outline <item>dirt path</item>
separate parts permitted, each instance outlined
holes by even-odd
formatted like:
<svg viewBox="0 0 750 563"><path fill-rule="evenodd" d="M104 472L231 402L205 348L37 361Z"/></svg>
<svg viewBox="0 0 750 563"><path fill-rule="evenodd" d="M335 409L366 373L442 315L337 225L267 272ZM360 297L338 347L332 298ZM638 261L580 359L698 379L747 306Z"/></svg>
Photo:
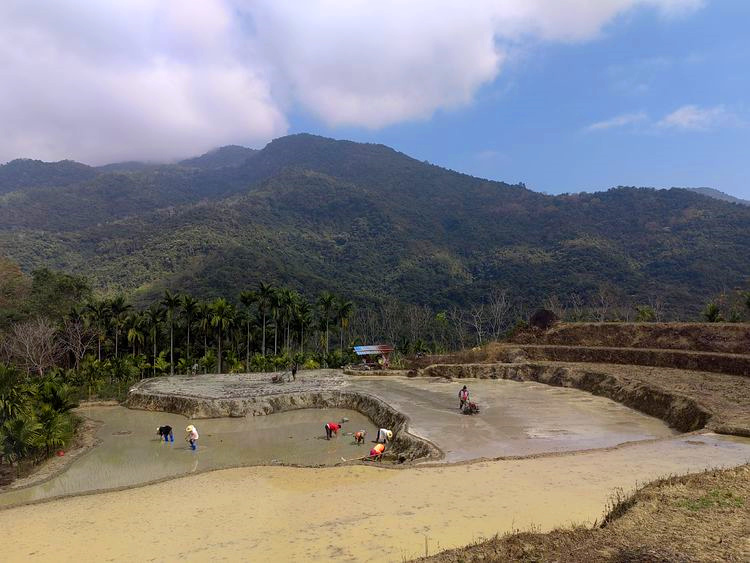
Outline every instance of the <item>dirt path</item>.
<svg viewBox="0 0 750 563"><path fill-rule="evenodd" d="M514 529L536 527L541 530L600 518L611 491L618 487L627 489L664 475L698 470L721 463L736 465L750 459L750 444L740 439L728 443L709 436L689 436L680 441L638 444L613 450L543 458L412 469L400 471L361 466L320 469L261 467L217 471L129 490L66 499L0 511L0 524L6 536L2 554L6 561L29 561L118 560L319 560L346 559L398 561L425 554L425 537L430 553Z"/></svg>

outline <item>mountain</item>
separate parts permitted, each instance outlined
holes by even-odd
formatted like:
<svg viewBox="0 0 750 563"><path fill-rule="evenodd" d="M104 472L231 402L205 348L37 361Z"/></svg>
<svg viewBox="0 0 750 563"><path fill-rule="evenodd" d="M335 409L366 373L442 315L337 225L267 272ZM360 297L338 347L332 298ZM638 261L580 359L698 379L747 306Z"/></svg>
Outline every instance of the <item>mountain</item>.
<svg viewBox="0 0 750 563"><path fill-rule="evenodd" d="M7 193L19 189L29 187L57 187L73 185L89 180L97 175L96 170L84 164L68 160L56 162L43 162L39 160L25 159L17 159L0 166L0 194Z"/></svg>
<svg viewBox="0 0 750 563"><path fill-rule="evenodd" d="M686 188L691 191L716 199L723 201L745 205L750 205L750 200L740 199L715 189L706 187L699 187L697 188Z"/></svg>
<svg viewBox="0 0 750 563"><path fill-rule="evenodd" d="M235 145L221 147L200 156L180 161L180 166L193 167L203 169L212 169L226 167L233 167L241 165L249 158L255 155L258 151L244 147Z"/></svg>
<svg viewBox="0 0 750 563"><path fill-rule="evenodd" d="M143 299L171 286L206 297L236 294L261 280L282 283L312 295L326 288L365 303L387 298L444 308L478 302L499 286L534 307L553 294L564 298L574 293L593 303L602 287L620 299L640 304L660 296L673 311L694 316L717 291L746 283L750 265L746 241L750 226L750 208L707 198L686 189L619 188L597 193L551 196L530 191L523 186L480 179L421 162L385 146L333 140L309 135L293 135L272 141L265 148L226 166L174 164L131 172L98 172L94 178L63 186L0 187L0 251L28 271L44 265L90 276L102 290L123 290Z"/></svg>

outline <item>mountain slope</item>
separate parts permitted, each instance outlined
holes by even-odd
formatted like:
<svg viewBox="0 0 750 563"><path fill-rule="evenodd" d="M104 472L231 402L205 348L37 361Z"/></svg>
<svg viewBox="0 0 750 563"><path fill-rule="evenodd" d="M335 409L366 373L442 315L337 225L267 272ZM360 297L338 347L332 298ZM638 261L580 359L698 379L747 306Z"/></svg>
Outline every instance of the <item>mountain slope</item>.
<svg viewBox="0 0 750 563"><path fill-rule="evenodd" d="M231 295L262 280L280 282L311 294L327 288L366 302L388 297L445 308L483 300L493 287L504 287L533 306L552 294L563 297L575 292L592 301L603 286L623 300L641 303L659 295L676 311L695 315L714 292L745 283L750 267L746 241L750 226L750 208L729 204L682 189L664 190L621 188L602 193L548 196L516 186L471 177L417 161L382 145L366 145L299 134L276 140L238 165L203 170L176 165L130 174L101 174L91 181L56 189L38 187L0 196L0 252L19 262L26 271L45 265L91 275L100 288L124 290L150 296L166 286L185 289L202 296Z"/></svg>
<svg viewBox="0 0 750 563"><path fill-rule="evenodd" d="M691 191L716 199L723 201L745 205L750 205L750 200L740 199L713 188L703 187L697 188L686 188Z"/></svg>

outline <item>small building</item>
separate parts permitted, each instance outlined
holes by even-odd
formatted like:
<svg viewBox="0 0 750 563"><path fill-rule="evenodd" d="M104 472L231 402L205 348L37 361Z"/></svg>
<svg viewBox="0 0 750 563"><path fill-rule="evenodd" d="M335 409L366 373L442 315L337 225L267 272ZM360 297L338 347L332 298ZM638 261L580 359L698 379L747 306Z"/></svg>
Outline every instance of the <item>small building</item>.
<svg viewBox="0 0 750 563"><path fill-rule="evenodd" d="M362 358L362 365L367 367L369 369L387 369L390 362L390 355L394 349L391 345L368 345L366 346L354 346L353 348L356 355Z"/></svg>

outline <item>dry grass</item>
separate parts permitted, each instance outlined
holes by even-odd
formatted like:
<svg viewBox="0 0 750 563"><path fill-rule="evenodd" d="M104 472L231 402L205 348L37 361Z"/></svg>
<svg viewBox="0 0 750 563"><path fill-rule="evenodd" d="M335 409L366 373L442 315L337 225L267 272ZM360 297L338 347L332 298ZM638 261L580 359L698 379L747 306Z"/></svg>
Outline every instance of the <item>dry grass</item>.
<svg viewBox="0 0 750 563"><path fill-rule="evenodd" d="M630 497L615 495L603 525L590 529L579 527L546 533L516 532L463 548L444 552L423 560L437 563L506 561L549 562L636 562L733 561L750 561L750 464L729 470L714 470L687 476L665 478L645 486Z"/></svg>

